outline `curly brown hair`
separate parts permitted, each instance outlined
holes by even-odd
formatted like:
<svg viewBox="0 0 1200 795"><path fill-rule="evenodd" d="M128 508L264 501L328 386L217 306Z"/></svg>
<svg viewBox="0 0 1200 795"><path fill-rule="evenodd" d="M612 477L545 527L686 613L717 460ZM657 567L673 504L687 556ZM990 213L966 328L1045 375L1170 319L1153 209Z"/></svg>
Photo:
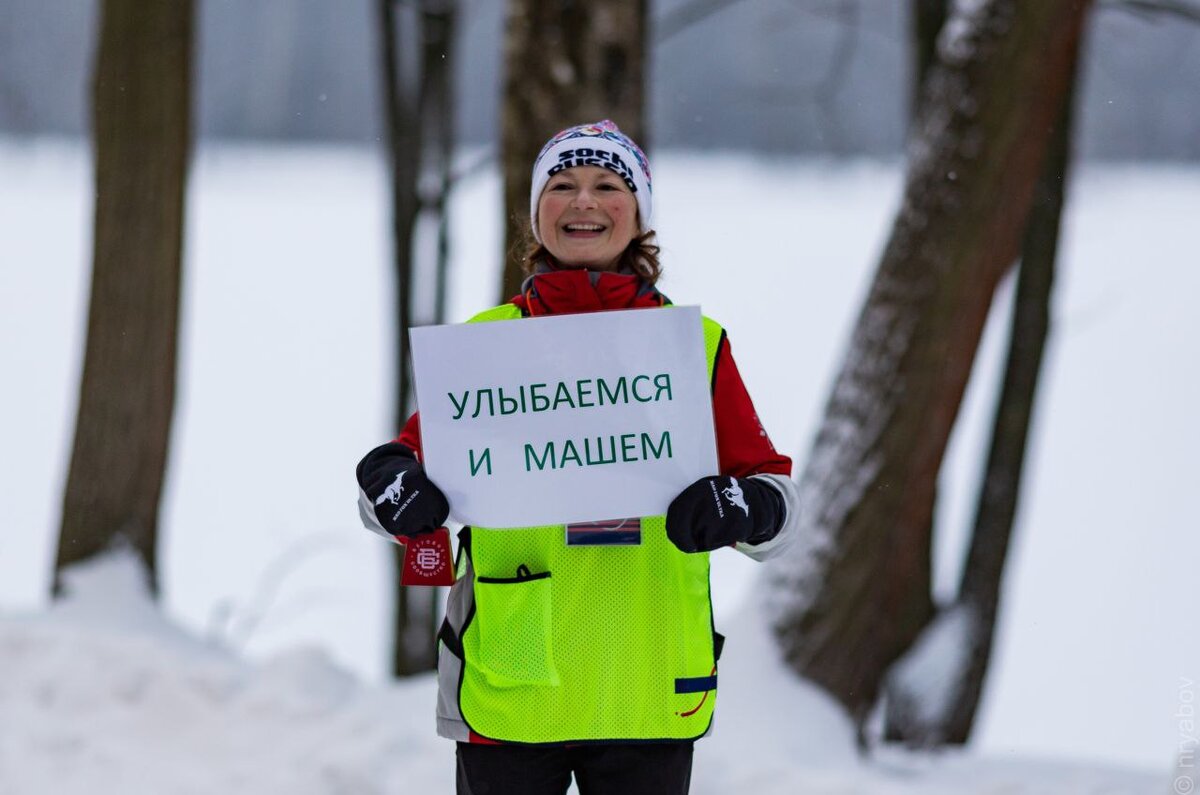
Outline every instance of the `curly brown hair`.
<svg viewBox="0 0 1200 795"><path fill-rule="evenodd" d="M656 234L653 229L634 238L622 253L618 261L619 269L631 271L649 285L654 285L661 276L662 268L659 259L660 247L655 243ZM545 246L534 238L529 225L525 224L517 247L524 250L521 260L524 272L528 275L533 274L538 261L554 261L554 257Z"/></svg>

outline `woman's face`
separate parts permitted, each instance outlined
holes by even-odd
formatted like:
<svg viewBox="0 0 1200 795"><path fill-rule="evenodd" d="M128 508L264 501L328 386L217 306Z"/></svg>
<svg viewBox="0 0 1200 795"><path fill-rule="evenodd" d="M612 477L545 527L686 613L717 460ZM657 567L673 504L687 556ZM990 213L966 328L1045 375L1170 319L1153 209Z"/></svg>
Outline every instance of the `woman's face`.
<svg viewBox="0 0 1200 795"><path fill-rule="evenodd" d="M598 270L617 270L620 255L637 234L637 203L635 197L621 177L609 170L598 166L578 166L563 171L550 178L539 199L537 218L539 237L548 251L563 265Z"/></svg>

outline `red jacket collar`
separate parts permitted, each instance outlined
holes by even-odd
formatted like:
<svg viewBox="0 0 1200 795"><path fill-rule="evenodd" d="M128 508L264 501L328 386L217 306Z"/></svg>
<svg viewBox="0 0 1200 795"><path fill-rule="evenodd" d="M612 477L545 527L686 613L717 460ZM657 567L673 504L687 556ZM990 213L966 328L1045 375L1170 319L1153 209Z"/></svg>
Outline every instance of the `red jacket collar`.
<svg viewBox="0 0 1200 795"><path fill-rule="evenodd" d="M581 269L560 269L536 273L525 281L521 294L513 298L512 302L530 316L580 313L607 310L664 306L667 301L662 294L633 274L589 271Z"/></svg>

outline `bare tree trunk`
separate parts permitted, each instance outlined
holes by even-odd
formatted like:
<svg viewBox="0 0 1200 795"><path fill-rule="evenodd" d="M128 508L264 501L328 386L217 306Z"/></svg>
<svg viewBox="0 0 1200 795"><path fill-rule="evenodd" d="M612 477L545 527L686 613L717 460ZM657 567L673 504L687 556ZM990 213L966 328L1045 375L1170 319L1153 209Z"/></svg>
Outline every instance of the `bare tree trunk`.
<svg viewBox="0 0 1200 795"><path fill-rule="evenodd" d="M191 0L145 3L134 0L104 0L93 86L93 107L96 193L93 268L86 349L72 456L66 485L55 569L55 592L60 593L62 569L100 553L115 542L130 544L147 566L152 591L157 593L157 518L173 412L185 189L190 133L190 79L193 17Z"/></svg>
<svg viewBox="0 0 1200 795"><path fill-rule="evenodd" d="M502 155L505 190L505 262L500 301L507 300L519 291L523 277L520 261L523 252L518 250L529 222L528 213L532 164L545 140L567 126L610 118L645 149L646 145L643 117L647 1L643 0L609 0L605 2L556 2L552 0L508 0L505 52L506 75L502 115Z"/></svg>
<svg viewBox="0 0 1200 795"><path fill-rule="evenodd" d="M394 427L402 428L411 412L411 378L409 367L408 332L412 324L412 290L414 270L412 259L414 228L419 207L417 188L420 127L400 63L402 54L396 40L406 38L396 6L399 0L378 0L379 21L382 38L381 48L389 159L391 178L393 255L397 316L395 346L396 389ZM406 676L428 670L424 660L410 652L407 640L412 634L408 591L399 585L399 574L403 565L404 548L394 547L396 600L393 627L392 673L396 676Z"/></svg>
<svg viewBox="0 0 1200 795"><path fill-rule="evenodd" d="M1000 590L1018 504L1018 496L1046 338L1050 328L1050 302L1070 158L1070 136L1074 87L1074 80L1064 99L1026 232L1014 302L1010 343L1003 385L995 417L990 451L981 486L973 534L959 589L959 604L970 607L976 621L961 691L944 727L939 727L938 734L950 743L966 743L970 736L988 668L1000 598Z"/></svg>
<svg viewBox="0 0 1200 795"><path fill-rule="evenodd" d="M452 69L454 61L453 45L457 20L457 0L427 0L422 13L422 64L418 116L426 128L423 136L422 171L436 190L423 204L426 210L433 214L437 229L434 275L435 283L432 323L440 324L445 322L449 257L449 226L448 201L453 182L453 110Z"/></svg>
<svg viewBox="0 0 1200 795"><path fill-rule="evenodd" d="M402 53L396 41L412 39L410 30L407 36L403 10L397 15L398 0L378 0L385 111L391 184L393 255L397 315L395 357L397 380L394 427L401 429L411 412L411 379L409 368L408 332L412 324L412 290L414 272L412 254L414 231L419 205L417 187L421 132L414 103L410 98L412 90L401 66Z"/></svg>
<svg viewBox="0 0 1200 795"><path fill-rule="evenodd" d="M920 116L919 105L926 79L937 58L937 38L944 25L949 9L950 0L912 0L910 7L911 12L914 78L911 84L912 93L910 117L914 120Z"/></svg>
<svg viewBox="0 0 1200 795"><path fill-rule="evenodd" d="M444 322L446 308L449 255L449 229L448 202L452 184L453 130L453 99L452 90L453 42L457 12L457 0L425 0L421 3L419 32L421 57L417 103L417 123L421 128L418 158L418 219L426 219L437 229L432 259L417 270L426 276L432 276L434 287L432 311L413 312L415 324ZM406 673L433 670L437 660L436 630L440 619L440 588L425 588L414 591L398 586L398 603L408 612L407 621L397 624L396 672L401 673L400 660L405 660ZM420 263L423 258L414 254L414 258Z"/></svg>
<svg viewBox="0 0 1200 795"><path fill-rule="evenodd" d="M413 8L398 8L399 0L379 0L379 22L383 39L381 49L393 206L392 225L397 314L396 339L396 363L397 383L395 427L402 428L413 409L408 332L415 323L414 291L419 270L415 245L418 220L425 209L434 211L438 228L435 301L433 311L425 313L425 320L440 321L444 314L448 232L446 213L452 153L451 49L457 5L456 0L423 0ZM397 576L392 668L395 675L404 676L431 670L436 664L437 591L412 592L400 585ZM418 49L420 57L406 60L398 40ZM440 193L423 200L422 187L436 183ZM402 567L403 548L395 547L396 571Z"/></svg>
<svg viewBox="0 0 1200 795"><path fill-rule="evenodd" d="M977 515L956 602L940 610L916 644L891 668L886 685L884 738L922 748L949 743L964 744L969 739L988 669L1000 599L1000 588L1015 518L1028 433L1049 321L1049 305L1070 156L1071 122L1077 64L1072 64L1072 74L1054 130L1026 229L1011 322L1008 358L996 410L991 447L980 487ZM914 43L918 54L931 46L938 33L927 18L924 35L919 30ZM926 636L940 637L956 645L949 660L927 661L926 654L947 654L944 642L923 642ZM943 674L934 692L922 675L932 661ZM944 0L916 0L930 17Z"/></svg>
<svg viewBox="0 0 1200 795"><path fill-rule="evenodd" d="M914 138L904 201L854 333L802 482L801 544L770 568L775 632L789 665L836 696L862 728L890 665L908 648L934 612L930 594L930 539L937 476L998 280L1016 259L1053 128L1071 79L1088 0L1047 0L1038 3L994 0L957 8L953 36L942 37L938 63L930 74Z"/></svg>

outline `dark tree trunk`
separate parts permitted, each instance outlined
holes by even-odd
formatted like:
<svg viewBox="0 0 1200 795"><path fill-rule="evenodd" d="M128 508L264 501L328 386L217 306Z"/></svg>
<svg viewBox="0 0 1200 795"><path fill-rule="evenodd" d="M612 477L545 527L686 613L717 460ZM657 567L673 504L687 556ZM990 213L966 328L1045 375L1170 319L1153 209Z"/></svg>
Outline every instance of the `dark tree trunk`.
<svg viewBox="0 0 1200 795"><path fill-rule="evenodd" d="M532 164L541 147L550 136L567 126L610 118L645 149L647 145L643 121L646 26L646 0L609 0L605 2L558 2L550 0L509 0L506 23L505 63L506 73L502 115L502 156L505 191L505 264L499 300L504 301L519 292L522 279L520 244L526 237Z"/></svg>
<svg viewBox="0 0 1200 795"><path fill-rule="evenodd" d="M1053 129L1070 83L1088 0L1047 0L1038 3L994 0L964 9L954 20L957 36L942 38L938 61L929 74L915 134L904 200L825 412L825 417L802 481L801 544L771 567L777 637L789 665L836 696L862 728L890 665L907 650L933 613L930 591L930 538L937 476L998 280L1016 260Z"/></svg>
<svg viewBox="0 0 1200 795"><path fill-rule="evenodd" d="M453 130L453 109L452 70L454 63L453 47L457 20L457 0L428 1L422 13L422 54L421 87L418 104L420 118L426 126L422 156L422 170L437 187L436 195L422 204L433 214L437 229L434 262L434 303L431 323L440 324L446 322L447 290L449 262L449 196L452 188ZM421 631L412 654L415 664L426 670L436 669L437 661L436 629L439 623L441 606L441 588L426 588L426 605L406 604L414 600L403 597L407 607ZM406 590L397 584L397 591Z"/></svg>
<svg viewBox="0 0 1200 795"><path fill-rule="evenodd" d="M935 695L911 687L904 676L908 656L921 656L920 643L893 668L886 687L885 738L918 747L930 747L947 743L965 744L970 736L988 670L1000 598L1000 589L1016 514L1027 440L1045 342L1049 328L1049 307L1061 217L1070 160L1071 121L1078 64L1073 64L1071 77L1049 145L1047 157L1026 228L1012 314L1008 357L995 415L991 446L981 484L976 519L956 602L940 611L926 631L946 631L948 623L955 622L956 641L963 643L961 665L942 682L943 692ZM914 41L918 52L931 45L929 38ZM939 3L943 0L917 0L918 5ZM930 700L946 707L932 710Z"/></svg>
<svg viewBox="0 0 1200 795"><path fill-rule="evenodd" d="M429 183L437 186L436 193L423 202L423 207L433 214L437 229L435 248L433 324L445 323L449 254L449 227L448 202L453 180L452 172L454 115L453 110L452 70L454 62L454 40L457 23L457 0L442 0L433 3L428 0L422 12L422 62L418 117L425 126L423 135L422 170Z"/></svg>
<svg viewBox="0 0 1200 795"><path fill-rule="evenodd" d="M973 534L959 589L959 604L970 608L976 622L962 691L955 700L947 725L938 732L947 742L965 744L970 737L990 659L1004 570L1018 505L1018 498L1045 343L1050 329L1050 303L1070 159L1071 125L1074 81L1063 102L1026 232L1014 301L1010 342L1004 380L994 421L990 451L981 486Z"/></svg>
<svg viewBox="0 0 1200 795"><path fill-rule="evenodd" d="M400 24L404 11L397 12L397 0L378 0L388 147L391 179L393 256L397 316L395 344L395 362L397 385L395 400L394 427L402 428L410 413L411 397L411 378L409 366L408 332L411 327L413 272L412 254L414 231L419 205L417 194L417 177L420 127L400 63L402 55L396 39L404 39L404 29ZM400 586L398 573L396 579L396 603L393 625L392 673L396 676L406 676L428 670L427 662L419 652L413 654L408 639L413 633L408 590ZM403 563L404 548L397 545L394 549L395 571L400 573Z"/></svg>
<svg viewBox="0 0 1200 795"><path fill-rule="evenodd" d="M910 7L912 16L913 71L911 107L910 117L914 120L919 117L919 104L926 79L937 57L937 39L947 17L951 0L913 0Z"/></svg>
<svg viewBox="0 0 1200 795"><path fill-rule="evenodd" d="M408 334L419 313L424 321L440 322L444 315L448 233L446 214L452 154L452 99L451 88L452 50L457 4L454 0L423 0L414 8L400 7L398 0L380 0L378 4L389 161L391 172L393 252L397 311L395 364L397 377L395 427L401 428L414 408ZM412 591L400 586L397 576L392 671L398 677L430 670L436 665L437 590ZM414 305L418 271L415 247L418 220L424 210L433 210L437 227L434 304L431 311L418 313ZM437 184L438 194L422 198L422 185ZM400 41L419 51L419 58L406 58ZM402 566L403 547L395 547L396 571Z"/></svg>
<svg viewBox="0 0 1200 795"><path fill-rule="evenodd" d="M86 346L74 443L66 486L55 569L55 592L60 593L62 569L104 551L114 543L129 543L145 563L153 592L158 589L156 558L157 518L173 412L185 189L190 136L190 81L193 13L190 0L143 3L132 0L104 0L93 84L93 110L96 190L93 267Z"/></svg>
<svg viewBox="0 0 1200 795"><path fill-rule="evenodd" d="M391 190L394 279L397 315L394 359L397 381L394 427L401 429L411 412L411 378L409 367L408 332L412 324L412 291L414 271L412 255L414 231L419 205L417 187L421 133L411 89L401 66L402 52L397 42L412 39L410 26L405 25L405 10L397 8L398 0L378 0L379 22L382 37L381 52Z"/></svg>

